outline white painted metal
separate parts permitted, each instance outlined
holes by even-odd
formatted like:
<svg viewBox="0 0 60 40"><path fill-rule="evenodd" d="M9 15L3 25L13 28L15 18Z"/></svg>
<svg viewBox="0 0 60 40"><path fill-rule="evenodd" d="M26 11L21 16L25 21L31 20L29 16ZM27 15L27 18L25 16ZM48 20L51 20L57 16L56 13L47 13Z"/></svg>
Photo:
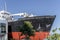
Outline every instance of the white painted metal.
<svg viewBox="0 0 60 40"><path fill-rule="evenodd" d="M0 40L8 40L8 22L14 21L13 18L14 16L18 16L27 17L33 17L32 13L31 15L29 15L26 13L22 13L12 14L9 12L2 10L4 11L0 11L0 21L1 19L3 23L4 21L6 25L6 34L5 32L4 36L0 37ZM1 36L1 35L0 34L0 36Z"/></svg>
<svg viewBox="0 0 60 40"><path fill-rule="evenodd" d="M35 15L30 14L32 15L30 15L26 13L20 13L12 14L9 12L2 10L4 11L0 11L0 19L2 19L3 18L8 20L8 22L11 21L13 21L13 17L16 16L28 17L33 17Z"/></svg>

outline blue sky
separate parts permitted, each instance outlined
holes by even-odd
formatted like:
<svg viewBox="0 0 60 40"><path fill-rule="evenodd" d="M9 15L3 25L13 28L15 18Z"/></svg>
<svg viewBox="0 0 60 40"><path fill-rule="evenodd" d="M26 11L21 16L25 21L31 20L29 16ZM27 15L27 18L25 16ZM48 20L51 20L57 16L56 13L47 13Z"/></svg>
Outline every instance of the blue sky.
<svg viewBox="0 0 60 40"><path fill-rule="evenodd" d="M58 27L56 28L60 27L60 0L0 0L0 11L3 10L4 6L4 2L6 1L7 9L7 11L13 13L26 12L30 14L32 13L32 14L41 16L44 15L56 15L56 18L53 24L52 29ZM58 30L58 32L59 32L59 31Z"/></svg>

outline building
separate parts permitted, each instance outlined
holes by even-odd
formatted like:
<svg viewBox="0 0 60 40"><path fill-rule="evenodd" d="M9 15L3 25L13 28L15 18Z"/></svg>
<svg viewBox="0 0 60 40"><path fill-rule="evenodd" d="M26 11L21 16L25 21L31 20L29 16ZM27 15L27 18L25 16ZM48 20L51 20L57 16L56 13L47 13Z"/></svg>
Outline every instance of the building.
<svg viewBox="0 0 60 40"><path fill-rule="evenodd" d="M51 29L53 23L56 16L36 16L32 17L27 17L21 18L16 21L10 22L8 24L8 37L9 39L12 38L16 40L22 40L23 37L24 39L24 35L22 36L20 36L21 32L19 32L18 27L22 25L24 21L30 21L32 24L35 30L36 30L35 35L36 36L31 36L31 38L30 36L31 40L40 40L38 39L42 40L48 36Z"/></svg>

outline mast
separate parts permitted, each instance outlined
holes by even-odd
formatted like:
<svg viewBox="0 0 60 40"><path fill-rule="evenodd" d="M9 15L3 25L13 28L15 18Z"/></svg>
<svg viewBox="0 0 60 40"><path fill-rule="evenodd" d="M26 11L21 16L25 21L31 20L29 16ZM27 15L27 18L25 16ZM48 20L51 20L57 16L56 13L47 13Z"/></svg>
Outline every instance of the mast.
<svg viewBox="0 0 60 40"><path fill-rule="evenodd" d="M4 0L4 9L2 10L7 11L7 7L6 0Z"/></svg>

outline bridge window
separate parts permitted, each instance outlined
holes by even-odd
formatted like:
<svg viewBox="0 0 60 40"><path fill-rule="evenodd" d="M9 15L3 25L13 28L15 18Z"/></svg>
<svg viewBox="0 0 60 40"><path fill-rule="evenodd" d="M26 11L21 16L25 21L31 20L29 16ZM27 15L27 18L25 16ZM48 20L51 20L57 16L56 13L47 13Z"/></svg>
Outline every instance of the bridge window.
<svg viewBox="0 0 60 40"><path fill-rule="evenodd" d="M0 33L6 33L6 24L4 23L0 23Z"/></svg>

